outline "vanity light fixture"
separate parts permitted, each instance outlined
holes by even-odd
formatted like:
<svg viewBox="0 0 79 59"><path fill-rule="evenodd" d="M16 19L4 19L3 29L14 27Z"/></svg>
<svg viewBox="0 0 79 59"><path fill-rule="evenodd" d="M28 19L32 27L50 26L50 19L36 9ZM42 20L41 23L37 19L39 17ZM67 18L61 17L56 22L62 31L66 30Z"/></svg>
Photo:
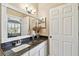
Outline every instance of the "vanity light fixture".
<svg viewBox="0 0 79 59"><path fill-rule="evenodd" d="M26 13L27 11L30 15L32 11L30 8L26 7Z"/></svg>
<svg viewBox="0 0 79 59"><path fill-rule="evenodd" d="M30 14L35 14L36 11L37 10L31 7L26 7L26 12Z"/></svg>

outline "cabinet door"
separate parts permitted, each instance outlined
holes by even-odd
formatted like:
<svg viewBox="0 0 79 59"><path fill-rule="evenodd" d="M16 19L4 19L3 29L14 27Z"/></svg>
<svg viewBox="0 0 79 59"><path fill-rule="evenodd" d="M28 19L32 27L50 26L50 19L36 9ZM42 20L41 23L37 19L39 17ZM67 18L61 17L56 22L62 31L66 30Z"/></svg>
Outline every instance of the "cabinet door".
<svg viewBox="0 0 79 59"><path fill-rule="evenodd" d="M44 50L45 47L43 46L40 50L40 56L44 56L45 53Z"/></svg>
<svg viewBox="0 0 79 59"><path fill-rule="evenodd" d="M47 46L43 46L40 50L40 56L48 56L48 50Z"/></svg>
<svg viewBox="0 0 79 59"><path fill-rule="evenodd" d="M35 49L32 53L32 51L30 52L30 56L40 56L40 50L36 51Z"/></svg>
<svg viewBox="0 0 79 59"><path fill-rule="evenodd" d="M40 56L40 45L39 45L34 48L30 50L30 56Z"/></svg>
<svg viewBox="0 0 79 59"><path fill-rule="evenodd" d="M45 43L41 45L40 52L40 56L47 56L48 54L48 47L46 42L48 41L42 43Z"/></svg>
<svg viewBox="0 0 79 59"><path fill-rule="evenodd" d="M48 50L47 52L48 49L47 44L47 40L41 43L37 46L34 48L30 50L30 56L47 56L48 54Z"/></svg>
<svg viewBox="0 0 79 59"><path fill-rule="evenodd" d="M40 51L36 52L30 56L40 56Z"/></svg>
<svg viewBox="0 0 79 59"><path fill-rule="evenodd" d="M44 56L48 56L48 47L47 44L44 48Z"/></svg>
<svg viewBox="0 0 79 59"><path fill-rule="evenodd" d="M33 51L35 52L30 52L30 56L40 56L40 51Z"/></svg>

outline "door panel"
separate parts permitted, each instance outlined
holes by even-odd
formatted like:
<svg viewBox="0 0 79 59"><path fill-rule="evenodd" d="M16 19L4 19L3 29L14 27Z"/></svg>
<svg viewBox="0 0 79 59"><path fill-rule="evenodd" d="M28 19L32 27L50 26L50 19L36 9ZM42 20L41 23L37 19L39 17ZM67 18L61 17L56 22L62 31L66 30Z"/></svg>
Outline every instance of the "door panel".
<svg viewBox="0 0 79 59"><path fill-rule="evenodd" d="M58 9L54 9L49 13L51 14L50 17L50 22L49 20L50 24L49 23L50 27L50 34L54 35L58 35L59 31L59 18L60 20L59 15L59 10Z"/></svg>
<svg viewBox="0 0 79 59"><path fill-rule="evenodd" d="M59 34L59 18L57 17L53 17L52 21L53 19L52 24L52 31L53 29L52 34L54 35Z"/></svg>
<svg viewBox="0 0 79 59"><path fill-rule="evenodd" d="M63 46L64 54L62 55L67 56L71 56L72 54L72 43L70 42L64 42Z"/></svg>
<svg viewBox="0 0 79 59"><path fill-rule="evenodd" d="M64 16L68 16L72 15L73 8L72 10L72 5L64 5L62 9L64 9L62 11Z"/></svg>
<svg viewBox="0 0 79 59"><path fill-rule="evenodd" d="M63 19L64 23L63 21L64 25L63 27L64 31L64 35L72 35L72 16L70 17L66 17Z"/></svg>
<svg viewBox="0 0 79 59"><path fill-rule="evenodd" d="M57 40L52 40L52 46L53 54L54 56L58 56L59 54L59 41Z"/></svg>

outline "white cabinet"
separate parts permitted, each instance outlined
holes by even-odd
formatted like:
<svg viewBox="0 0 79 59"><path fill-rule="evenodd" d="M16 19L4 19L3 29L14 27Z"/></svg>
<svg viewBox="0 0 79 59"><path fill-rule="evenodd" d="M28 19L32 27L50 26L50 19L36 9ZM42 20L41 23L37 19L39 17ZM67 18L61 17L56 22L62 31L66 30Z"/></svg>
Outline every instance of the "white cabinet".
<svg viewBox="0 0 79 59"><path fill-rule="evenodd" d="M44 53L44 48L43 46L40 50L40 56L44 56L45 52Z"/></svg>
<svg viewBox="0 0 79 59"><path fill-rule="evenodd" d="M37 46L34 48L30 50L30 56L47 56L48 55L48 51L47 40L41 43Z"/></svg>
<svg viewBox="0 0 79 59"><path fill-rule="evenodd" d="M30 50L30 56L39 56L40 54L40 50L41 46L39 45L35 47Z"/></svg>
<svg viewBox="0 0 79 59"><path fill-rule="evenodd" d="M40 49L40 56L48 56L48 49L47 40L45 41L39 45L42 47Z"/></svg>
<svg viewBox="0 0 79 59"><path fill-rule="evenodd" d="M39 56L40 55L40 51L39 50L37 51L33 50L35 51L30 51L30 56Z"/></svg>
<svg viewBox="0 0 79 59"><path fill-rule="evenodd" d="M49 55L48 52L48 47L47 44L44 48L44 56L48 56Z"/></svg>
<svg viewBox="0 0 79 59"><path fill-rule="evenodd" d="M49 47L50 50L49 51L50 55L58 56L62 56L60 55L65 56L73 56L71 55L76 56L78 55L78 4L65 4L58 7L54 8L53 7L50 11L50 20L49 29L50 27L49 34L49 45L50 49Z"/></svg>
<svg viewBox="0 0 79 59"><path fill-rule="evenodd" d="M40 50L40 56L47 56L48 55L48 51L47 46L43 46Z"/></svg>
<svg viewBox="0 0 79 59"><path fill-rule="evenodd" d="M47 40L43 42L38 45L30 50L26 52L22 55L20 56L47 56L48 55L48 51Z"/></svg>

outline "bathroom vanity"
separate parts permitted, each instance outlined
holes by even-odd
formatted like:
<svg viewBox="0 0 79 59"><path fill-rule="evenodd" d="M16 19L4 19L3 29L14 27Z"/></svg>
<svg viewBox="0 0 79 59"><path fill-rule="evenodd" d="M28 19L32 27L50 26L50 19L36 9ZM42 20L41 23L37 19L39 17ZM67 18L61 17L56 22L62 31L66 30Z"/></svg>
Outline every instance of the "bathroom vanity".
<svg viewBox="0 0 79 59"><path fill-rule="evenodd" d="M41 36L38 39L36 38L34 40L31 40L31 38L28 38L29 41L28 42L27 41L18 46L10 46L9 48L11 49L7 49L7 48L3 49L4 50L4 54L5 56L47 56L48 55L48 45L47 45L48 43L47 43L47 40L49 38ZM27 39L26 40L27 40ZM10 42L11 43L11 42ZM7 44L7 43L6 44ZM5 44L4 44L5 45ZM8 45L7 46L8 46Z"/></svg>

